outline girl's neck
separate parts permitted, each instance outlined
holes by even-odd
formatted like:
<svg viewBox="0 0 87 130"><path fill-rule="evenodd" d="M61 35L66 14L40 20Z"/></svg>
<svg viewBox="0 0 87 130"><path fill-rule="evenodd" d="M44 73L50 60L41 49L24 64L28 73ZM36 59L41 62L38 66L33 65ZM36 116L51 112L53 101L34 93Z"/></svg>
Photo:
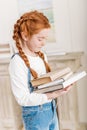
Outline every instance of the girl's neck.
<svg viewBox="0 0 87 130"><path fill-rule="evenodd" d="M38 56L38 54L30 49L25 47L24 46L23 50L26 55L29 55L34 57Z"/></svg>

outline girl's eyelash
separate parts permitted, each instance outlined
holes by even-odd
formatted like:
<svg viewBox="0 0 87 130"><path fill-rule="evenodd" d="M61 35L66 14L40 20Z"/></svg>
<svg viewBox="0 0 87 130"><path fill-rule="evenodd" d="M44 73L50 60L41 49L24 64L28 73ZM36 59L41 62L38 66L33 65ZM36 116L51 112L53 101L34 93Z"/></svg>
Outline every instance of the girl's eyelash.
<svg viewBox="0 0 87 130"><path fill-rule="evenodd" d="M42 40L42 38L38 38L38 40Z"/></svg>
<svg viewBox="0 0 87 130"><path fill-rule="evenodd" d="M40 41L42 41L42 39L37 39Z"/></svg>

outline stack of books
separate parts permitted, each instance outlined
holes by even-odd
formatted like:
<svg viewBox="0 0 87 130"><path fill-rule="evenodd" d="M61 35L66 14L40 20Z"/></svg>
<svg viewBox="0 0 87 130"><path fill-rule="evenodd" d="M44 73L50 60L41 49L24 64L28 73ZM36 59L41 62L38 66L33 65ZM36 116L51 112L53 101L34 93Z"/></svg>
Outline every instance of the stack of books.
<svg viewBox="0 0 87 130"><path fill-rule="evenodd" d="M45 93L54 91L59 90L65 88L70 85L74 83L75 82L76 82L81 79L87 75L86 71L81 71L74 73L73 73L69 67L64 68L59 70L59 69L56 70L43 75L36 79L32 80L31 79L31 83L34 88L34 92L39 93Z"/></svg>

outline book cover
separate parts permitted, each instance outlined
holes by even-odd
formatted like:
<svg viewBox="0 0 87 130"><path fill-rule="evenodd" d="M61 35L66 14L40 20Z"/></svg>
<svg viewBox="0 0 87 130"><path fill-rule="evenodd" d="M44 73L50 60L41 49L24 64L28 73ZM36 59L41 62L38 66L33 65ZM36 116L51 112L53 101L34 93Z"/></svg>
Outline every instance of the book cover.
<svg viewBox="0 0 87 130"><path fill-rule="evenodd" d="M71 69L68 67L64 68L63 68L59 70L60 69L56 69L56 70L45 74L40 76L39 78L32 80L31 81L32 86L35 87L36 87L43 84L48 83L57 79L58 78L59 78L68 73L71 72Z"/></svg>
<svg viewBox="0 0 87 130"><path fill-rule="evenodd" d="M76 82L81 79L85 76L87 75L86 71L82 71L80 72L74 73L71 77L64 81L62 84L64 88L75 82Z"/></svg>
<svg viewBox="0 0 87 130"><path fill-rule="evenodd" d="M53 91L62 89L74 83L75 82L76 82L81 79L87 75L86 71L80 71L82 72L77 72L73 74L70 75L72 76L67 75L64 77L60 79L58 79L49 83L42 85L38 86L38 88L34 90L34 92L41 93L52 92Z"/></svg>

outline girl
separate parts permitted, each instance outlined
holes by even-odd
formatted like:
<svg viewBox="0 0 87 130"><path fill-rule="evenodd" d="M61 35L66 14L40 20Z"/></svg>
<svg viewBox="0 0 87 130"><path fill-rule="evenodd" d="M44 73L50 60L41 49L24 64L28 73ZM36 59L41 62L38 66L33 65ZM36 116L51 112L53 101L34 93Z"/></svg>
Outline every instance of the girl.
<svg viewBox="0 0 87 130"><path fill-rule="evenodd" d="M55 91L50 93L42 94L38 94L34 92L33 91L33 87L30 82L30 80L38 77L41 75L51 71L51 70L47 62L47 58L45 54L40 51L43 46L44 46L51 26L46 16L45 16L41 13L37 11L32 11L28 13L26 13L22 16L21 16L19 20L18 19L15 25L14 24L14 28L13 39L15 40L16 46L18 50L18 53L14 54L12 57L11 62L10 60L9 70L11 81L12 91L18 103L21 105L22 109L23 123L24 121L25 130L59 130L58 123L57 115L56 111L56 107L54 99L68 91L69 87L67 87L66 91L64 90Z"/></svg>

